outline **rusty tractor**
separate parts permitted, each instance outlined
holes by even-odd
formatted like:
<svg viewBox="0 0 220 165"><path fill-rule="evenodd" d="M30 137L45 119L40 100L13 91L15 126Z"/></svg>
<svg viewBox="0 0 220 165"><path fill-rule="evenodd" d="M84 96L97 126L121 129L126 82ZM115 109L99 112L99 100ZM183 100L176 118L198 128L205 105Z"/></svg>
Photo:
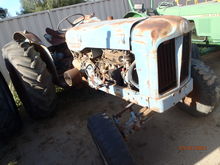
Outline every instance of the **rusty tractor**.
<svg viewBox="0 0 220 165"><path fill-rule="evenodd" d="M111 118L106 114L98 114L93 116L88 119L88 128L106 164L113 165L120 165L124 164L129 165L134 164L133 158L129 153L124 141L129 134L140 128L153 112L161 113L171 108L188 95L193 89L193 80L191 76L191 32L192 28L186 19L176 16L158 16L134 18L123 19L107 20L102 21L93 15L74 14L63 19L58 25L57 30L47 28L45 37L52 46L46 47L38 37L29 31L15 32L13 36L13 41L3 47L3 56L12 81L23 104L28 113L34 118L42 118L50 116L54 110L56 93L54 85L62 87L75 86L83 81L87 82L90 87L120 97L130 103L120 112L116 112ZM136 111L131 107L135 104L142 106L142 110ZM129 119L123 121L121 118L125 112L129 112ZM65 27L68 23L71 27Z"/></svg>

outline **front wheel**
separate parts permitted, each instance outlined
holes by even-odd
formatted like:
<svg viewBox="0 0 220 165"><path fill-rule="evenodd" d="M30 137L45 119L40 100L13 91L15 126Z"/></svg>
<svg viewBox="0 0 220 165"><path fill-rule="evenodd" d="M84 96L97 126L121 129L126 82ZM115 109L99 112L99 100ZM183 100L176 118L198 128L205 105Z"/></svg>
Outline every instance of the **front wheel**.
<svg viewBox="0 0 220 165"><path fill-rule="evenodd" d="M88 125L87 123L88 128L97 147L106 165L133 165L135 164L133 159L123 138L120 132L114 123L112 119L105 114L98 114L93 116L88 119Z"/></svg>
<svg viewBox="0 0 220 165"><path fill-rule="evenodd" d="M205 116L209 115L215 108L216 107L218 102L219 102L220 93L220 89L217 80L217 76L215 75L213 70L211 69L200 60L196 59L192 59L191 72L191 73L193 80L193 91L179 103L176 105L182 110L186 111L196 117Z"/></svg>

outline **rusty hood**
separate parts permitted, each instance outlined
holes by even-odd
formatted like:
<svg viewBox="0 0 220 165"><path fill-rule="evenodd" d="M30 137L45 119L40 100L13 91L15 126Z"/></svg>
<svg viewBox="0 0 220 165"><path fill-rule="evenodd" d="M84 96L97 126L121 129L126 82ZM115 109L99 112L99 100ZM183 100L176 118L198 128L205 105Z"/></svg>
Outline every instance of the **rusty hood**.
<svg viewBox="0 0 220 165"><path fill-rule="evenodd" d="M162 38L173 36L179 36L190 31L191 29L189 24L187 20L181 17L175 16L151 16L153 17L130 18L124 19L120 19L108 21L103 21L92 23L82 24L78 26L72 28L67 31L65 36L67 44L70 50L75 51L80 51L86 48L98 48L109 49L130 50L131 48L131 33L134 33L135 35L142 36L147 35L149 41L156 42Z"/></svg>

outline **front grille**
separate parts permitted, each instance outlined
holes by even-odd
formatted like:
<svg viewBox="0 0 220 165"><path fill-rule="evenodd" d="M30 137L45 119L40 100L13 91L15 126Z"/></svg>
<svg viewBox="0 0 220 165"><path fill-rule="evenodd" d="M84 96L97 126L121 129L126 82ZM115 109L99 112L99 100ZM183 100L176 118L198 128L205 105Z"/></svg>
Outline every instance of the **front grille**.
<svg viewBox="0 0 220 165"><path fill-rule="evenodd" d="M189 73L189 65L191 46L191 33L188 33L184 35L183 38L183 42L182 57L181 71L180 82L182 82L188 77Z"/></svg>
<svg viewBox="0 0 220 165"><path fill-rule="evenodd" d="M158 63L158 70L159 90L159 94L161 94L177 86L176 71L175 46L175 39L171 39L171 40L163 42L164 43L160 44L157 50L157 53L158 57L157 59Z"/></svg>

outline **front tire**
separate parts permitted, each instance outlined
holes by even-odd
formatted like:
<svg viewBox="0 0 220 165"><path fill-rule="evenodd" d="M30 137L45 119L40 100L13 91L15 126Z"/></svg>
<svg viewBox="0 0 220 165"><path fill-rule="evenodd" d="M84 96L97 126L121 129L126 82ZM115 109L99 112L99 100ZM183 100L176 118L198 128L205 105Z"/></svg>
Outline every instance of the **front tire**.
<svg viewBox="0 0 220 165"><path fill-rule="evenodd" d="M52 78L46 67L46 64L42 60L39 53L35 49L33 45L31 45L27 42L18 43L13 41L3 47L2 52L3 50L3 56L5 60L7 69L8 69L12 82L26 110L32 118L37 119L44 118L50 116L53 112L55 108L54 99L55 101L55 88L52 82Z"/></svg>
<svg viewBox="0 0 220 165"><path fill-rule="evenodd" d="M186 111L192 115L197 117L206 116L210 114L215 108L216 107L218 102L219 102L220 93L220 89L217 80L217 76L215 75L213 70L211 69L200 60L196 59L192 59L191 72L191 73L193 80L193 91L179 103L176 105L182 110Z"/></svg>
<svg viewBox="0 0 220 165"><path fill-rule="evenodd" d="M105 114L98 114L93 116L88 119L88 125L87 123L88 128L97 147L106 165L134 165L134 161L130 154L127 146L120 132L114 123L112 119Z"/></svg>

